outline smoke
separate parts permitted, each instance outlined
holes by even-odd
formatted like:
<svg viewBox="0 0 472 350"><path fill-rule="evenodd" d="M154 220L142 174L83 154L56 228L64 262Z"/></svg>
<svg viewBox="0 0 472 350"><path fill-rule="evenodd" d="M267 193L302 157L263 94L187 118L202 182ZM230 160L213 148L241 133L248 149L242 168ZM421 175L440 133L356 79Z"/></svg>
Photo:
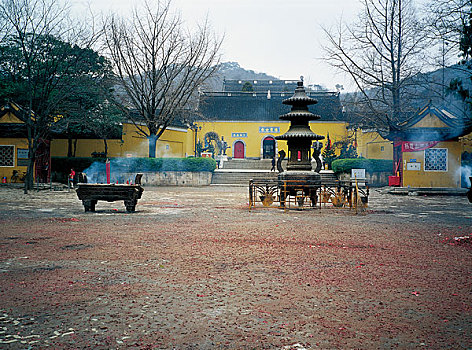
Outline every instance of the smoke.
<svg viewBox="0 0 472 350"><path fill-rule="evenodd" d="M470 166L461 166L458 172L460 171L461 181L462 187L465 187L470 188L471 186L470 178L472 175L472 167Z"/></svg>
<svg viewBox="0 0 472 350"><path fill-rule="evenodd" d="M126 183L127 181L130 183L134 181L134 177L125 178L125 174L135 173L139 167L137 164L137 158L114 158L110 160L110 183ZM107 183L106 172L106 166L105 162L101 161L96 161L88 168L82 172L86 174L88 183Z"/></svg>
<svg viewBox="0 0 472 350"><path fill-rule="evenodd" d="M137 173L167 171L188 171L188 165L184 158L152 158L143 157L139 158L112 158L110 161L110 183L133 183ZM106 183L106 165L103 160L94 162L91 166L83 171L86 175L89 183Z"/></svg>

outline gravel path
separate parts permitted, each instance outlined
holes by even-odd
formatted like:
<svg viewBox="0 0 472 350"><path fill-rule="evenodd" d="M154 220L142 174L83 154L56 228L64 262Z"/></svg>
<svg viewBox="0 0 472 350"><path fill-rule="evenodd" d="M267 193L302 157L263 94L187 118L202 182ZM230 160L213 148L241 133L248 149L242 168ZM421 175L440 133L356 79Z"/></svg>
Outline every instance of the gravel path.
<svg viewBox="0 0 472 350"><path fill-rule="evenodd" d="M397 347L404 349L472 349L472 243L458 244L454 237L472 236L472 206L465 197L402 197L383 194L377 190L371 191L368 210L356 215L353 211L328 208L323 210L291 211L259 207L249 213L247 188L211 186L202 188L146 187L135 213L126 213L123 203L97 202L97 213L85 213L74 192L35 192L25 195L18 189L0 188L0 348L23 349L312 349L388 349Z"/></svg>

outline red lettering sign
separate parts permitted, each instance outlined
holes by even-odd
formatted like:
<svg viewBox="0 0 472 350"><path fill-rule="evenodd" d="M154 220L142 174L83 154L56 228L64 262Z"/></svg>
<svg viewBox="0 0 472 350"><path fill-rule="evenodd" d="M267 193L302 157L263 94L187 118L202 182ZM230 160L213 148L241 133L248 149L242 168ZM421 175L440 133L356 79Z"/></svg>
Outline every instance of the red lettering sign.
<svg viewBox="0 0 472 350"><path fill-rule="evenodd" d="M416 142L409 141L405 141L403 142L402 143L402 152L412 152L421 151L435 146L439 141Z"/></svg>

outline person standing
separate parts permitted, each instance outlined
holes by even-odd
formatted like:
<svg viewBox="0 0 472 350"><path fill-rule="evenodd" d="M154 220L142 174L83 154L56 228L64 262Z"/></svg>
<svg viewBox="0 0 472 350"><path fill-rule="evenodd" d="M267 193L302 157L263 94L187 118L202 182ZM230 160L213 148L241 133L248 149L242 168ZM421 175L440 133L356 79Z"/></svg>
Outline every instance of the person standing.
<svg viewBox="0 0 472 350"><path fill-rule="evenodd" d="M74 183L74 178L76 174L73 168L72 168L70 173L69 176L68 181L69 179L69 188L73 188L74 186L73 181Z"/></svg>
<svg viewBox="0 0 472 350"><path fill-rule="evenodd" d="M272 165L271 172L274 171L275 171L276 159L275 155L272 159Z"/></svg>

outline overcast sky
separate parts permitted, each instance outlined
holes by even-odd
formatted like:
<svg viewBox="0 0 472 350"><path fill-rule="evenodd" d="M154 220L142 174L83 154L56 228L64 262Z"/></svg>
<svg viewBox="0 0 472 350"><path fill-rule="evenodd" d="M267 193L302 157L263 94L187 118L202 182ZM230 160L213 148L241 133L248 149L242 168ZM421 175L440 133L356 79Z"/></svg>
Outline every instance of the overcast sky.
<svg viewBox="0 0 472 350"><path fill-rule="evenodd" d="M348 22L354 21L361 7L359 0L173 0L173 6L180 10L184 19L191 25L203 19L207 15L215 31L225 36L222 52L222 61L237 61L243 68L266 73L282 79L297 79L303 75L307 83L321 84L333 91L336 84L343 84L347 89L349 83L321 60L322 54L320 46L325 40L320 26L330 27L339 22L340 18ZM90 0L90 5L95 12L112 10L126 14L138 2L127 0ZM85 4L88 0L73 0L77 6Z"/></svg>

